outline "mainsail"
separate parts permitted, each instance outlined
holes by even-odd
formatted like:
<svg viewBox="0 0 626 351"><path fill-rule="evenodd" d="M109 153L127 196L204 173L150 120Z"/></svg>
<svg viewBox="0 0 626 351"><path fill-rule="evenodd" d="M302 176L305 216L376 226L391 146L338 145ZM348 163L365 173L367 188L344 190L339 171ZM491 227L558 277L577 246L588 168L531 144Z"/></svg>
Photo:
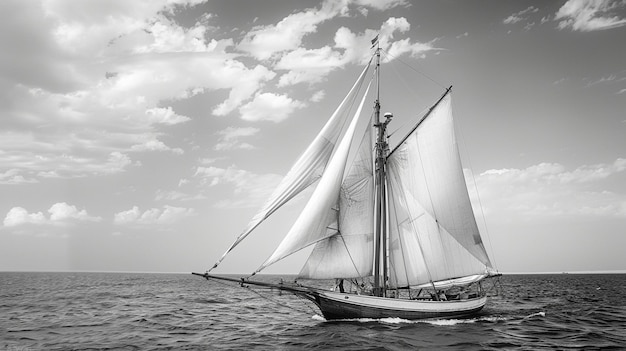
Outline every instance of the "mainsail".
<svg viewBox="0 0 626 351"><path fill-rule="evenodd" d="M391 287L406 287L470 276L479 276L492 267L484 247L474 216L466 186L455 137L451 109L451 98L448 90L445 95L415 129L387 158L389 198L389 253L390 271L389 282Z"/></svg>
<svg viewBox="0 0 626 351"><path fill-rule="evenodd" d="M346 111L356 97L369 69L371 61L370 60L346 96L314 140L291 168L260 211L253 217L246 228L213 266L211 270L217 267L227 255L231 251L258 226L280 207L320 178L331 156L348 116Z"/></svg>

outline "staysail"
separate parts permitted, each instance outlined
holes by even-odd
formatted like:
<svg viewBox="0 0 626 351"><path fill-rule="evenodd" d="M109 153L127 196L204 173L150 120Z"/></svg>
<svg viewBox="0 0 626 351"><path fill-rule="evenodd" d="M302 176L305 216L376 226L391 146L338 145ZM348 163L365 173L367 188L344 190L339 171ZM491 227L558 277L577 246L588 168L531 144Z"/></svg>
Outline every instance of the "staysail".
<svg viewBox="0 0 626 351"><path fill-rule="evenodd" d="M418 286L460 277L479 276L489 270L491 266L477 227L466 186L455 137L451 108L451 98L448 90L444 96L408 137L387 158L389 198L389 258L390 270L389 283L390 287Z"/></svg>
<svg viewBox="0 0 626 351"><path fill-rule="evenodd" d="M337 205L347 163L350 148L363 106L369 90L369 84L348 128L330 161L309 201L283 240L274 252L257 271L257 272L297 251L337 234Z"/></svg>
<svg viewBox="0 0 626 351"><path fill-rule="evenodd" d="M352 278L370 276L372 273L374 244L374 214L373 210L374 192L372 138L371 127L368 126L361 142L355 159L342 184L335 212L337 217L327 228L335 234L317 243L301 271L298 277L311 279Z"/></svg>
<svg viewBox="0 0 626 351"><path fill-rule="evenodd" d="M320 132L282 180L271 196L262 208L252 219L246 228L213 266L211 270L217 267L227 255L232 250L259 225L280 207L320 178L332 154L343 127L348 119L346 111L356 97L370 66L370 60L349 92Z"/></svg>

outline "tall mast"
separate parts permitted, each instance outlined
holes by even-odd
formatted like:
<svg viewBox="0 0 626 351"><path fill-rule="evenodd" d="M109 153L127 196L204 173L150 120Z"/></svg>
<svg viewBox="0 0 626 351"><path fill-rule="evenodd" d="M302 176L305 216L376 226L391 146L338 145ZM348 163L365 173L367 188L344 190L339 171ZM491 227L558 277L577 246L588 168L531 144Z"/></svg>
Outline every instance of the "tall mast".
<svg viewBox="0 0 626 351"><path fill-rule="evenodd" d="M377 44L376 54L377 90L377 96L374 107L375 111L375 122L374 127L377 128L375 181L376 189L375 214L375 221L376 225L375 234L375 251L374 274L374 295L383 297L386 293L387 278L386 243L386 217L385 168L386 154L388 147L386 140L386 127L391 119L391 114L385 114L386 120L381 123L380 118L380 49ZM382 270L381 267L381 259L382 261Z"/></svg>

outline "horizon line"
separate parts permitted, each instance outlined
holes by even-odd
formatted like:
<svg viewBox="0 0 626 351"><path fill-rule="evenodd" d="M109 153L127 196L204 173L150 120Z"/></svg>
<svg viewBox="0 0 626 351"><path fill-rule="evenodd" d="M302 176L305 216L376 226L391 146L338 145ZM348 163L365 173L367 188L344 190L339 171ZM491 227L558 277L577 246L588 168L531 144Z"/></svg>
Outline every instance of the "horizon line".
<svg viewBox="0 0 626 351"><path fill-rule="evenodd" d="M95 270L8 270L0 269L0 273L99 273L144 274L191 274L192 271L187 272L173 271L117 271ZM546 271L524 272L497 272L503 275L524 275L543 274L547 275L552 274L626 274L626 270L590 270L588 271ZM256 275L288 275L290 276L297 275L297 273L288 273L259 273ZM250 274L227 272L217 273L216 274L245 276L249 276Z"/></svg>

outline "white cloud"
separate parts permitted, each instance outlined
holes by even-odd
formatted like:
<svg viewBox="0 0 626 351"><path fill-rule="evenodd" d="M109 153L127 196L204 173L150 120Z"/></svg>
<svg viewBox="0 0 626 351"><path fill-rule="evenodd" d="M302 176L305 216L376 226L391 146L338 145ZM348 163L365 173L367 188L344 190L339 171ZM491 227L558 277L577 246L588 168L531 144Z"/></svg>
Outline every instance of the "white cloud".
<svg viewBox="0 0 626 351"><path fill-rule="evenodd" d="M316 92L311 96L310 101L315 102L319 102L323 100L326 94L324 90L320 90Z"/></svg>
<svg viewBox="0 0 626 351"><path fill-rule="evenodd" d="M21 207L13 207L6 215L3 224L6 227L11 227L16 226L27 223L38 224L44 224L46 221L46 219L42 212L30 213L25 209Z"/></svg>
<svg viewBox="0 0 626 351"><path fill-rule="evenodd" d="M179 115L174 112L171 107L161 108L156 107L146 110L146 115L148 116L149 120L155 123L159 123L169 125L173 125L185 122L191 119L188 117Z"/></svg>
<svg viewBox="0 0 626 351"><path fill-rule="evenodd" d="M50 221L57 222L62 222L70 220L91 221L100 221L103 219L100 217L95 217L88 214L84 209L79 211L74 205L69 205L64 202L60 203L57 203L51 206L51 207L48 211L50 214Z"/></svg>
<svg viewBox="0 0 626 351"><path fill-rule="evenodd" d="M195 209L189 208L177 207L166 205L162 208L164 209L152 208L147 210L142 213L137 206L133 206L130 210L118 212L114 216L114 223L120 225L130 224L133 225L146 225L171 224L179 221L185 218L196 215Z"/></svg>
<svg viewBox="0 0 626 351"><path fill-rule="evenodd" d="M39 182L33 178L26 178L19 173L22 172L18 169L10 169L5 172L0 174L0 184L11 184L34 183ZM0 156L2 154L0 151Z"/></svg>
<svg viewBox="0 0 626 351"><path fill-rule="evenodd" d="M103 218L89 215L86 210L78 210L75 205L70 205L64 202L60 202L52 205L48 211L50 215L47 219L42 212L30 213L25 209L21 207L13 207L7 214L3 222L5 227L12 227L27 224L47 225L45 224L65 225L81 221L100 222Z"/></svg>
<svg viewBox="0 0 626 351"><path fill-rule="evenodd" d="M575 31L581 31L585 32L590 31L611 29L626 25L626 20L623 16L626 5L626 1L596 0L568 0L557 12L554 19L561 20L558 25L558 29L565 29L570 28Z"/></svg>
<svg viewBox="0 0 626 351"><path fill-rule="evenodd" d="M220 137L217 144L215 146L215 150L222 150L245 149L253 149L254 147L250 144L243 142L239 140L240 138L254 135L259 132L259 128L249 127L237 128L231 127L225 129L216 133L221 136Z"/></svg>
<svg viewBox="0 0 626 351"><path fill-rule="evenodd" d="M368 29L361 33L356 34L346 27L339 28L335 34L333 47L327 46L315 49L295 48L284 53L278 60L274 68L277 70L288 71L279 78L278 86L282 87L302 83L307 83L311 84L320 82L333 71L351 63L364 64L371 56L371 39L378 35L381 48L388 52L387 60L391 60L407 52L415 57L422 57L426 52L436 50L432 41L427 43L411 42L409 38L395 41L394 37L396 33L406 33L410 28L410 24L404 17L397 18L393 17L386 20L378 30Z"/></svg>
<svg viewBox="0 0 626 351"><path fill-rule="evenodd" d="M389 53L385 59L388 61L392 60L405 53L409 53L414 57L422 57L426 52L439 50L433 46L433 41L425 43L415 42L411 42L408 38L397 41L394 41L395 34L408 32L410 28L410 23L403 17L397 18L393 17L386 20L381 26L379 30L371 30L369 29L358 35L353 33L347 28L343 27L338 30L335 35L335 46L345 50L344 55L345 62L352 62L365 63L371 57L371 39L379 34L379 46L385 51Z"/></svg>
<svg viewBox="0 0 626 351"><path fill-rule="evenodd" d="M174 22L171 15L178 6L193 6L197 1L163 1L141 3L122 1L75 3L71 1L47 1L42 6L35 3L0 3L0 31L11 34L8 41L0 41L0 49L3 53L3 63L0 67L0 89L4 90L1 100L10 99L10 104L0 103L0 113L3 117L3 127L0 133L0 162L13 172L0 176L0 183L11 184L36 182L43 178L56 177L60 178L119 172L132 163L126 155L129 151L168 150L181 155L182 149L169 147L157 139L161 126L184 123L190 118L178 114L162 103L189 98L202 93L218 90L228 91L228 98L214 108L215 115L224 115L236 110L276 74L259 65L249 68L226 51L233 44L232 39L209 39L211 15L205 16L190 28L183 28Z"/></svg>
<svg viewBox="0 0 626 351"><path fill-rule="evenodd" d="M405 0L355 0L356 4L369 7L382 11L399 6L406 6L407 8L411 4Z"/></svg>
<svg viewBox="0 0 626 351"><path fill-rule="evenodd" d="M565 166L557 163L542 163L523 169L495 169L486 171L478 176L476 180L482 204L486 214L498 219L515 218L538 218L556 216L591 216L626 217L626 194L609 190L606 182L613 176L626 170L626 159L620 158L609 164L584 165L572 170L567 170ZM473 184L473 180L469 179L468 184Z"/></svg>
<svg viewBox="0 0 626 351"><path fill-rule="evenodd" d="M317 25L336 16L346 13L348 1L328 1L324 1L320 9L308 9L304 11L291 14L280 21L275 25L259 26L248 32L244 38L238 45L239 49L249 53L254 57L260 60L265 60L270 58L273 54L294 50L300 47L304 36L317 30Z"/></svg>
<svg viewBox="0 0 626 351"><path fill-rule="evenodd" d="M333 70L339 68L347 63L340 53L331 49L330 47L326 46L322 48L309 50L303 48L299 48L284 55L276 65L275 68L279 70L289 70L289 72L282 76L279 81L279 86L285 86L292 85L303 82L314 83L320 82L329 73Z"/></svg>
<svg viewBox="0 0 626 351"><path fill-rule="evenodd" d="M185 193L178 191L172 191L158 190L155 196L155 201L182 201L199 200L207 198L201 194L196 194L190 195L192 194Z"/></svg>
<svg viewBox="0 0 626 351"><path fill-rule="evenodd" d="M143 143L134 145L131 148L132 151L171 151L176 154L183 154L184 150L177 148L171 148L160 141L155 139L156 140L148 140Z"/></svg>
<svg viewBox="0 0 626 351"><path fill-rule="evenodd" d="M212 187L223 185L230 185L234 187L233 194L229 199L220 201L215 204L216 207L225 208L255 208L260 206L267 200L281 180L282 176L274 174L258 174L237 168L233 166L228 168L210 167L198 167L194 176L202 179Z"/></svg>
<svg viewBox="0 0 626 351"><path fill-rule="evenodd" d="M533 6L531 6L523 10L518 12L511 15L502 21L505 24L513 24L526 20L528 14L535 13L539 11L539 9Z"/></svg>
<svg viewBox="0 0 626 351"><path fill-rule="evenodd" d="M275 122L279 122L287 118L293 112L297 109L305 107L304 103L290 98L285 95L269 93L262 93L256 95L254 99L240 108L241 118L248 121L260 121L265 120Z"/></svg>

